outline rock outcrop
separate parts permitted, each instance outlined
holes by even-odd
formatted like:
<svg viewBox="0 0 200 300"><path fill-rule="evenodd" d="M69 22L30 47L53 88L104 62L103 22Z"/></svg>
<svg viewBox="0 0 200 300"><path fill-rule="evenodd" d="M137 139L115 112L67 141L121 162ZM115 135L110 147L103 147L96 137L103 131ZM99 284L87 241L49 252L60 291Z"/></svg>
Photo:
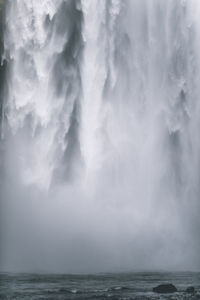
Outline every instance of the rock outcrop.
<svg viewBox="0 0 200 300"><path fill-rule="evenodd" d="M172 293L177 292L177 291L176 287L172 284L163 284L159 285L153 288L153 292L158 293L164 294L168 293Z"/></svg>
<svg viewBox="0 0 200 300"><path fill-rule="evenodd" d="M186 289L186 293L189 293L194 294L195 292L195 288L192 286L191 286Z"/></svg>

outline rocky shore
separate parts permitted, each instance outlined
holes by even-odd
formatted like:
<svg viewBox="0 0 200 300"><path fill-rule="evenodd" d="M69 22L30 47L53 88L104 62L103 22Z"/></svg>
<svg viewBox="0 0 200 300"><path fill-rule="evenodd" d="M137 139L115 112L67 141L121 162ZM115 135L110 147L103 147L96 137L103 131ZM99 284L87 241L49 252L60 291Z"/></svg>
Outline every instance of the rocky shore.
<svg viewBox="0 0 200 300"><path fill-rule="evenodd" d="M152 290L154 293L163 294L170 294L178 292L178 290L175 285L168 283L170 284L161 284L153 288ZM195 295L196 293L195 288L193 286L189 286L189 288L188 286L184 292L188 294ZM194 299L200 299L198 298L200 297L196 298Z"/></svg>

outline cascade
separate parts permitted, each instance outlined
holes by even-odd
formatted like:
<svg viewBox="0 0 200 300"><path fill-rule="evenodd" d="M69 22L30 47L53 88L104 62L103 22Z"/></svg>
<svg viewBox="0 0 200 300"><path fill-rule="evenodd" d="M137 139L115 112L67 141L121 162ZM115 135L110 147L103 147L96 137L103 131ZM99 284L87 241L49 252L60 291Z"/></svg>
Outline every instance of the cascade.
<svg viewBox="0 0 200 300"><path fill-rule="evenodd" d="M52 270L76 271L121 269L122 261L124 268L196 268L193 260L199 254L198 217L200 186L200 141L199 137L200 119L200 37L200 4L197 0L43 0L7 0L5 5L4 36L4 48L1 59L6 64L0 93L1 133L1 192L1 203L3 214L3 237L5 258L1 269L22 269L19 257L24 256L28 262L22 264L28 269L33 267L37 256L38 267L42 264ZM95 255L99 258L99 263L95 263ZM30 246L24 248L28 240ZM22 232L25 225L27 233ZM152 258L147 260L147 253Z"/></svg>

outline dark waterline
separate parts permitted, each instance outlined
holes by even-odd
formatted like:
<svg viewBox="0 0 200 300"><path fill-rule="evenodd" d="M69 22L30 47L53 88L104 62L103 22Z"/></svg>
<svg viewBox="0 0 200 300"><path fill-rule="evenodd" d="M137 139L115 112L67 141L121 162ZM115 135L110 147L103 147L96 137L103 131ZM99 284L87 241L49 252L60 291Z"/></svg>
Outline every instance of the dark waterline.
<svg viewBox="0 0 200 300"><path fill-rule="evenodd" d="M11 274L5 273L0 275L0 299L53 299L125 299L141 299L200 299L200 273L188 272L171 273L157 272L139 272L137 273L105 274L83 275L55 275L33 274ZM152 292L152 288L159 284L163 284L164 283L171 283L175 285L178 291L177 293L164 295L156 294ZM185 291L188 286L193 286L195 289L195 294L187 294Z"/></svg>

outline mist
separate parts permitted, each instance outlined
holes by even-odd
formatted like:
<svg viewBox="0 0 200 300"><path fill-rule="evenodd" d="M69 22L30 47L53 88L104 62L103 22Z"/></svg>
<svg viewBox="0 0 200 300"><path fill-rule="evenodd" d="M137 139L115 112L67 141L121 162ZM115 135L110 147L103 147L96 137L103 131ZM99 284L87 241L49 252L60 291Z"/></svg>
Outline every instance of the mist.
<svg viewBox="0 0 200 300"><path fill-rule="evenodd" d="M198 0L47 0L40 1L22 0L7 0L5 4L4 37L4 49L1 59L6 65L1 96L0 187L1 230L0 235L0 272L69 273L128 272L141 270L198 271L200 266L199 253L200 249L199 222L200 142L199 138L200 114L199 90L200 68L200 4Z"/></svg>

